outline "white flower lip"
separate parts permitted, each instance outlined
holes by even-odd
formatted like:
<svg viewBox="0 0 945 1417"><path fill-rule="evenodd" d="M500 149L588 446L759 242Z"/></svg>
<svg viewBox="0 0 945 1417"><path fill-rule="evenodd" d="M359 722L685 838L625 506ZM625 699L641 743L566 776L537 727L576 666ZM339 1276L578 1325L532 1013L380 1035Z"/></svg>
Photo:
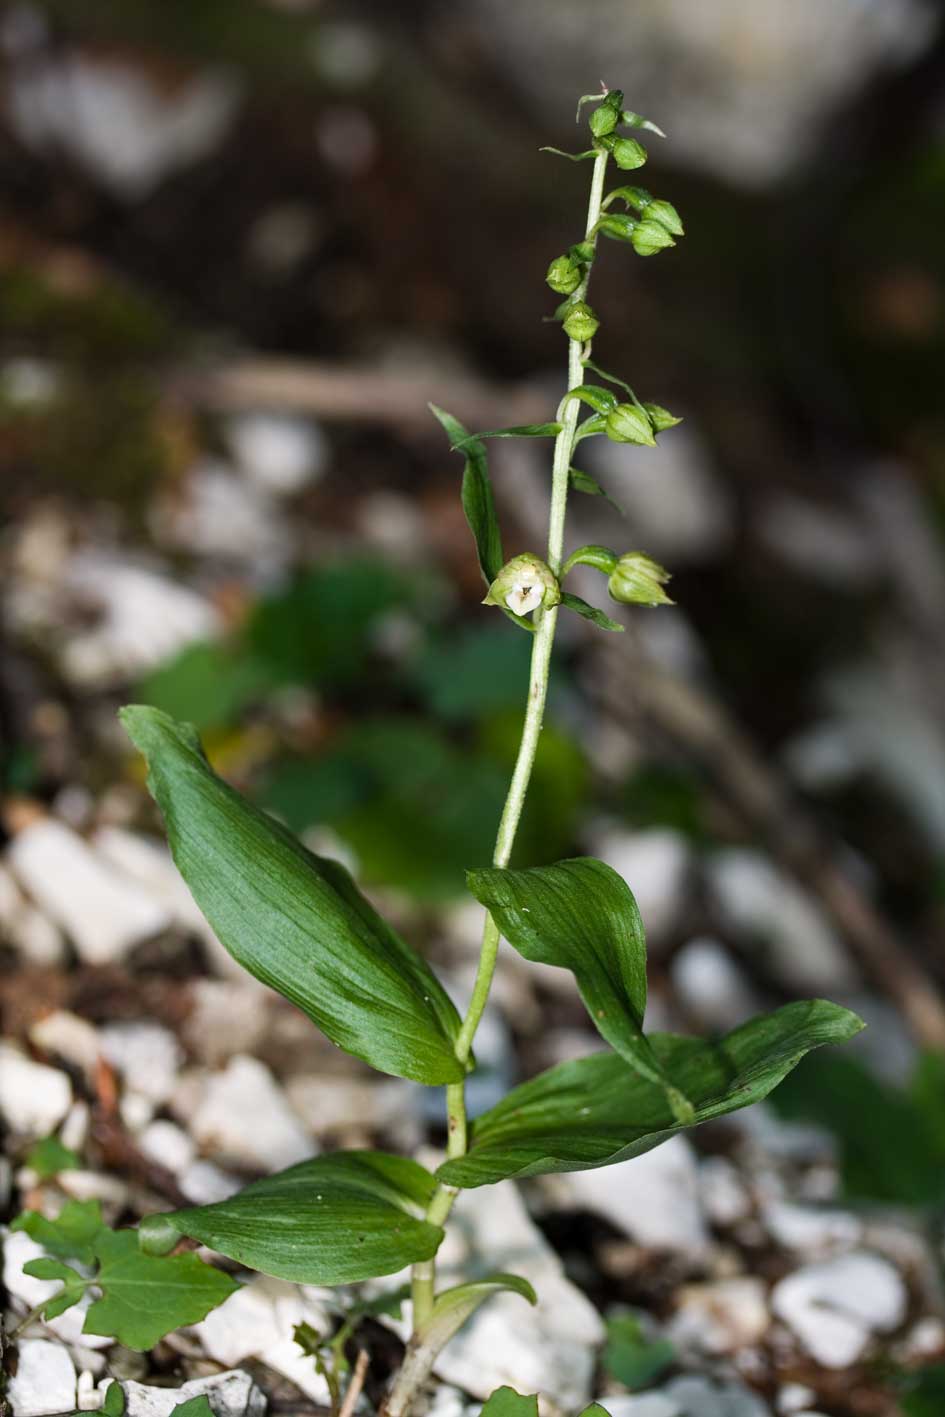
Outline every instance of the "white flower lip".
<svg viewBox="0 0 945 1417"><path fill-rule="evenodd" d="M513 586L506 596L506 606L516 614L525 615L538 607L542 602L544 589L537 571L529 567L522 569Z"/></svg>

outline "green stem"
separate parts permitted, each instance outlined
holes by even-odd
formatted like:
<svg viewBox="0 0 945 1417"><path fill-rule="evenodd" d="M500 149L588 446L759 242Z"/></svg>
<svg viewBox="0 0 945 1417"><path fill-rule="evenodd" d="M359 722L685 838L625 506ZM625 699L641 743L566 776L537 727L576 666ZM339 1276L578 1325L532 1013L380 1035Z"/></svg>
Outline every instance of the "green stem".
<svg viewBox="0 0 945 1417"><path fill-rule="evenodd" d="M535 761L545 711L558 607L536 610L537 624L532 647L529 689L521 741L497 835L492 864L503 868L508 865ZM561 573L569 474L580 407L578 400L569 399L559 414L561 425L554 447L547 561L556 576ZM454 1048L458 1059L466 1065L471 1054L473 1041L487 1001L498 955L500 932L491 914L486 913L478 969L470 1003ZM448 1156L452 1159L465 1155L467 1148L467 1124L464 1082L447 1087ZM430 1314L435 1296L435 1260L413 1266L412 1286L414 1335ZM586 239L597 245L593 231L600 214L608 153L600 151L595 159L586 220ZM580 341L569 341L568 393L584 384L584 357L589 352ZM455 1188L439 1186L426 1216L432 1224L443 1225L457 1193ZM414 1395L409 1383L396 1382L387 1409L391 1417L401 1417ZM590 272L589 262L584 279L573 298L578 301L586 296Z"/></svg>

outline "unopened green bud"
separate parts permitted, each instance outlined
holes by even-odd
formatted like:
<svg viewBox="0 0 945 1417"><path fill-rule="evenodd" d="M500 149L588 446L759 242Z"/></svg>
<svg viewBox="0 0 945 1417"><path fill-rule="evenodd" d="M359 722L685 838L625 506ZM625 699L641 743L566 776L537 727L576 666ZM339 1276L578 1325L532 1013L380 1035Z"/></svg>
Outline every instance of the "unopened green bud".
<svg viewBox="0 0 945 1417"><path fill-rule="evenodd" d="M681 424L682 419L673 415L664 407L651 403L644 403L644 407L654 429L657 433Z"/></svg>
<svg viewBox="0 0 945 1417"><path fill-rule="evenodd" d="M684 229L682 221L675 207L667 201L660 199L648 200L642 213L645 220L658 222L662 225L674 236L684 236Z"/></svg>
<svg viewBox="0 0 945 1417"><path fill-rule="evenodd" d="M580 264L586 264L594 259L595 251L593 243L588 241L582 241L572 246L567 253L571 260Z"/></svg>
<svg viewBox="0 0 945 1417"><path fill-rule="evenodd" d="M656 442L652 426L648 415L643 409L632 403L624 403L619 405L608 414L606 422L606 434L612 441L649 446L655 446Z"/></svg>
<svg viewBox="0 0 945 1417"><path fill-rule="evenodd" d="M616 240L630 241L637 222L625 213L608 213L599 220L596 227L600 232Z"/></svg>
<svg viewBox="0 0 945 1417"><path fill-rule="evenodd" d="M662 587L670 580L670 573L643 552L629 552L621 556L608 581L608 589L612 598L622 603L647 605L672 604Z"/></svg>
<svg viewBox="0 0 945 1417"><path fill-rule="evenodd" d="M675 245L673 238L665 226L659 221L644 219L636 224L631 239L635 251L642 256L652 255L664 249Z"/></svg>
<svg viewBox="0 0 945 1417"><path fill-rule="evenodd" d="M547 608L560 603L561 595L559 583L548 565L533 553L524 553L515 557L506 564L492 583L483 603L497 605L519 615L525 616L540 606Z"/></svg>
<svg viewBox="0 0 945 1417"><path fill-rule="evenodd" d="M598 138L610 134L616 127L620 117L620 112L611 104L605 103L591 113L589 124L592 134Z"/></svg>
<svg viewBox="0 0 945 1417"><path fill-rule="evenodd" d="M561 255L550 263L546 276L546 282L557 294L570 295L578 288L582 279L582 273L580 267L568 255Z"/></svg>
<svg viewBox="0 0 945 1417"><path fill-rule="evenodd" d="M569 312L563 322L563 327L569 338L584 343L593 338L598 328L600 323L594 311L586 302L578 301L572 305Z"/></svg>
<svg viewBox="0 0 945 1417"><path fill-rule="evenodd" d="M616 140L611 151L617 166L623 170L633 170L644 165L647 160L647 151L636 139L623 137Z"/></svg>

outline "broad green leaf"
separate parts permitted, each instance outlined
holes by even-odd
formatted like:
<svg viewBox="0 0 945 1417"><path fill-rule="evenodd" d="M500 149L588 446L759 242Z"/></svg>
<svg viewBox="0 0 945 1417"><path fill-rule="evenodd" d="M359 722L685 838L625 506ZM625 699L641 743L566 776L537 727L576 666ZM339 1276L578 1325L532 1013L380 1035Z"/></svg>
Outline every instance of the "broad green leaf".
<svg viewBox="0 0 945 1417"><path fill-rule="evenodd" d="M490 867L467 873L469 890L489 911L508 941L528 960L565 968L573 972L586 1008L599 1032L624 1059L645 1077L671 1086L642 1031L647 995L645 934L636 902L627 884L611 867L592 858L579 858L519 871Z"/></svg>
<svg viewBox="0 0 945 1417"><path fill-rule="evenodd" d="M160 1258L143 1253L133 1230L113 1231L103 1227L92 1244L93 1262L99 1264L96 1274L83 1275L56 1259L37 1259L24 1264L24 1273L40 1279L62 1281L63 1289L44 1304L43 1313L49 1321L82 1299L90 1287L102 1293L86 1313L83 1332L116 1338L120 1343L142 1352L150 1348L168 1333L184 1325L197 1323L239 1287L229 1276L189 1254Z"/></svg>
<svg viewBox="0 0 945 1417"><path fill-rule="evenodd" d="M608 1410L603 1407L598 1403L592 1401L579 1415L579 1417L610 1417Z"/></svg>
<svg viewBox="0 0 945 1417"><path fill-rule="evenodd" d="M437 1297L430 1317L421 1327L418 1333L419 1342L438 1354L486 1299L498 1293L505 1292L516 1293L533 1305L537 1303L537 1297L531 1284L523 1278L510 1274L500 1273L459 1285L441 1292Z"/></svg>
<svg viewBox="0 0 945 1417"><path fill-rule="evenodd" d="M631 1391L651 1385L676 1359L676 1352L673 1344L666 1338L648 1339L638 1316L631 1313L614 1314L607 1321L607 1342L601 1359L607 1373Z"/></svg>
<svg viewBox="0 0 945 1417"><path fill-rule="evenodd" d="M25 1159L26 1166L35 1172L41 1180L49 1179L64 1171L78 1168L81 1164L81 1159L76 1153L67 1147L56 1136L49 1136L35 1143L30 1149Z"/></svg>
<svg viewBox="0 0 945 1417"><path fill-rule="evenodd" d="M503 1386L493 1392L482 1407L480 1417L538 1417L538 1395L522 1395L508 1386Z"/></svg>
<svg viewBox="0 0 945 1417"><path fill-rule="evenodd" d="M140 1239L147 1248L165 1249L183 1234L251 1268L289 1281L322 1285L351 1283L396 1272L410 1263L433 1258L444 1232L422 1219L436 1186L431 1174L413 1161L378 1152L341 1152L307 1161L249 1185L241 1193L212 1205L191 1207L143 1220Z"/></svg>
<svg viewBox="0 0 945 1417"><path fill-rule="evenodd" d="M217 1417L205 1393L191 1398L173 1408L174 1417Z"/></svg>
<svg viewBox="0 0 945 1417"><path fill-rule="evenodd" d="M572 490L588 495L602 497L621 515L625 515L624 511L620 504L608 494L602 486L592 476L573 466L569 468L569 485Z"/></svg>
<svg viewBox="0 0 945 1417"><path fill-rule="evenodd" d="M487 585L491 585L501 570L504 563L501 537L488 468L485 448L458 420L436 405L430 404L430 409L446 432L452 451L462 450L466 459L462 488L462 503L467 522L475 540L481 571Z"/></svg>
<svg viewBox="0 0 945 1417"><path fill-rule="evenodd" d="M55 1219L50 1219L35 1211L22 1212L11 1223L11 1230L26 1232L51 1255L64 1259L75 1259L85 1264L93 1264L94 1256L93 1243L105 1227L102 1219L100 1203L96 1200L82 1201L69 1199Z"/></svg>
<svg viewBox="0 0 945 1417"><path fill-rule="evenodd" d="M568 609L590 621L600 628L614 632L624 632L625 626L614 620L601 610L591 605L580 597L564 590L561 595L561 603L564 608Z"/></svg>
<svg viewBox="0 0 945 1417"><path fill-rule="evenodd" d="M619 1055L604 1053L558 1065L516 1089L474 1124L469 1155L442 1165L438 1174L443 1183L471 1188L512 1177L588 1169L621 1162L648 1151L683 1128L675 1120L663 1089L629 1067ZM804 1056L817 1046L846 1042L864 1026L852 1012L825 1001L815 1000L788 1005L770 1014L757 1017L716 1042L656 1033L649 1040L656 1058L694 1105L695 1124L728 1114L765 1098Z"/></svg>
<svg viewBox="0 0 945 1417"><path fill-rule="evenodd" d="M194 729L154 709L134 705L120 714L130 737L149 762L148 785L163 814L174 859L196 901L223 944L245 969L298 1006L340 1047L382 1071L429 1084L458 1081L464 1073L452 1050L460 1024L455 1008L426 962L378 916L340 864L312 855L287 830L246 801L211 770Z"/></svg>

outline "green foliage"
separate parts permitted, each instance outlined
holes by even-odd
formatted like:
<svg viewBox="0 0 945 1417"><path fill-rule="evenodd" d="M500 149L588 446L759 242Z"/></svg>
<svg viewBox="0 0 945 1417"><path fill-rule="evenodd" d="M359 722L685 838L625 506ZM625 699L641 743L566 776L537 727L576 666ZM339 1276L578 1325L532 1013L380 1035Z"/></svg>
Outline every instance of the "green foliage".
<svg viewBox="0 0 945 1417"><path fill-rule="evenodd" d="M560 1064L514 1090L474 1124L468 1155L442 1164L437 1174L446 1184L473 1187L515 1177L594 1168L623 1161L646 1152L680 1130L663 1088L641 1075L616 1054L604 1053ZM659 1064L694 1105L694 1124L722 1116L765 1098L809 1051L822 1045L846 1042L862 1028L862 1021L850 1011L822 1000L787 1005L771 1014L758 1016L716 1042L657 1033L648 1040Z"/></svg>
<svg viewBox="0 0 945 1417"><path fill-rule="evenodd" d="M482 1408L481 1417L538 1417L538 1395L521 1395L508 1386L503 1386L492 1393Z"/></svg>
<svg viewBox="0 0 945 1417"><path fill-rule="evenodd" d="M491 1275L444 1290L436 1298L431 1314L417 1329L418 1341L436 1352L441 1350L480 1306L495 1294L506 1292L518 1294L533 1305L537 1303L537 1297L531 1284L521 1277L505 1273Z"/></svg>
<svg viewBox="0 0 945 1417"><path fill-rule="evenodd" d="M11 1222L11 1230L26 1232L51 1255L61 1258L73 1258L85 1264L94 1263L94 1242L105 1227L102 1219L100 1202L96 1200L81 1201L69 1199L54 1220L36 1211L24 1211Z"/></svg>
<svg viewBox="0 0 945 1417"><path fill-rule="evenodd" d="M487 585L491 584L504 564L501 536L488 469L485 449L477 437L470 435L461 423L443 409L431 404L431 410L446 432L452 450L462 450L466 460L461 495L463 510L474 538L483 579Z"/></svg>
<svg viewBox="0 0 945 1417"><path fill-rule="evenodd" d="M623 632L625 627L611 618L603 611L591 605L580 597L570 592L562 592L561 602L563 607L570 610L593 623L599 628L614 632Z"/></svg>
<svg viewBox="0 0 945 1417"><path fill-rule="evenodd" d="M97 1202L69 1202L57 1221L40 1224L34 1212L19 1217L13 1228L24 1229L57 1258L38 1258L24 1265L24 1274L47 1281L60 1281L63 1287L41 1307L48 1321L79 1302L91 1288L100 1294L87 1310L82 1332L114 1338L129 1348L144 1352L176 1328L199 1322L239 1287L230 1277L189 1254L158 1258L141 1252L134 1230L112 1231L102 1223ZM63 1262L63 1257L75 1259L94 1272L84 1275Z"/></svg>
<svg viewBox="0 0 945 1417"><path fill-rule="evenodd" d="M834 1056L813 1068L804 1065L779 1091L773 1103L783 1116L818 1122L833 1133L840 1147L843 1190L848 1198L920 1206L942 1206L945 1197L945 1057L930 1052L921 1058L908 1089L898 1089L878 1079L856 1059Z"/></svg>
<svg viewBox="0 0 945 1417"><path fill-rule="evenodd" d="M492 856L495 826L505 794L508 773L517 751L520 723L511 711L484 719L472 744L458 745L432 727L410 719L376 719L354 725L318 759L286 759L269 774L261 800L300 833L316 824L329 826L358 858L360 876L367 882L397 887L423 899L447 899L460 893L469 862L487 862ZM525 810L516 859L527 865L557 855L571 844L588 774L584 755L571 739L550 725L542 735L530 798ZM461 675L450 676L431 659L426 660L431 695L450 698L447 712L459 715L467 685ZM474 689L499 698L507 692L496 676L483 675ZM528 643L499 629L507 647ZM456 652L461 660L466 652L461 641ZM474 664L479 652L473 647L469 655Z"/></svg>
<svg viewBox="0 0 945 1417"><path fill-rule="evenodd" d="M339 864L310 854L290 833L239 796L210 769L195 731L155 709L138 706L122 710L122 720L133 742L148 760L149 787L163 813L175 862L216 934L242 966L303 1010L336 1044L380 1070L427 1083L458 1081L464 1073L452 1050L460 1020L444 989L421 957L381 920Z"/></svg>
<svg viewBox="0 0 945 1417"><path fill-rule="evenodd" d="M907 1381L900 1403L903 1417L940 1417L945 1408L945 1364L937 1364L927 1368Z"/></svg>
<svg viewBox="0 0 945 1417"><path fill-rule="evenodd" d="M200 731L225 726L235 721L247 707L274 685L270 667L254 657L240 643L196 642L154 670L138 685L137 694L140 700L176 718L191 722Z"/></svg>
<svg viewBox="0 0 945 1417"><path fill-rule="evenodd" d="M610 1316L606 1322L607 1342L601 1359L607 1374L631 1391L649 1386L677 1359L673 1344L666 1338L648 1339L639 1318L631 1313L621 1313Z"/></svg>
<svg viewBox="0 0 945 1417"><path fill-rule="evenodd" d="M55 1136L50 1136L35 1143L30 1149L25 1159L26 1166L35 1172L40 1180L47 1180L64 1171L76 1169L81 1165L81 1159L76 1153L66 1146Z"/></svg>
<svg viewBox="0 0 945 1417"><path fill-rule="evenodd" d="M633 1069L652 1082L668 1082L642 1030L647 997L645 936L636 901L623 879L606 864L587 857L519 871L490 868L468 873L469 890L489 910L505 937L526 959L569 969L574 975L589 1015L600 1033Z"/></svg>
<svg viewBox="0 0 945 1417"><path fill-rule="evenodd" d="M392 1273L412 1263L433 1258L444 1232L422 1218L436 1188L432 1175L416 1163L383 1152L340 1152L310 1160L253 1183L235 1196L214 1204L188 1208L146 1219L141 1226L141 1245L162 1250L184 1234L241 1263L275 1277L301 1283L324 1285L347 1284Z"/></svg>
<svg viewBox="0 0 945 1417"><path fill-rule="evenodd" d="M430 641L413 666L412 677L431 711L438 719L448 722L462 722L517 708L527 694L529 674L529 642L509 633L500 623L455 634L438 636Z"/></svg>

